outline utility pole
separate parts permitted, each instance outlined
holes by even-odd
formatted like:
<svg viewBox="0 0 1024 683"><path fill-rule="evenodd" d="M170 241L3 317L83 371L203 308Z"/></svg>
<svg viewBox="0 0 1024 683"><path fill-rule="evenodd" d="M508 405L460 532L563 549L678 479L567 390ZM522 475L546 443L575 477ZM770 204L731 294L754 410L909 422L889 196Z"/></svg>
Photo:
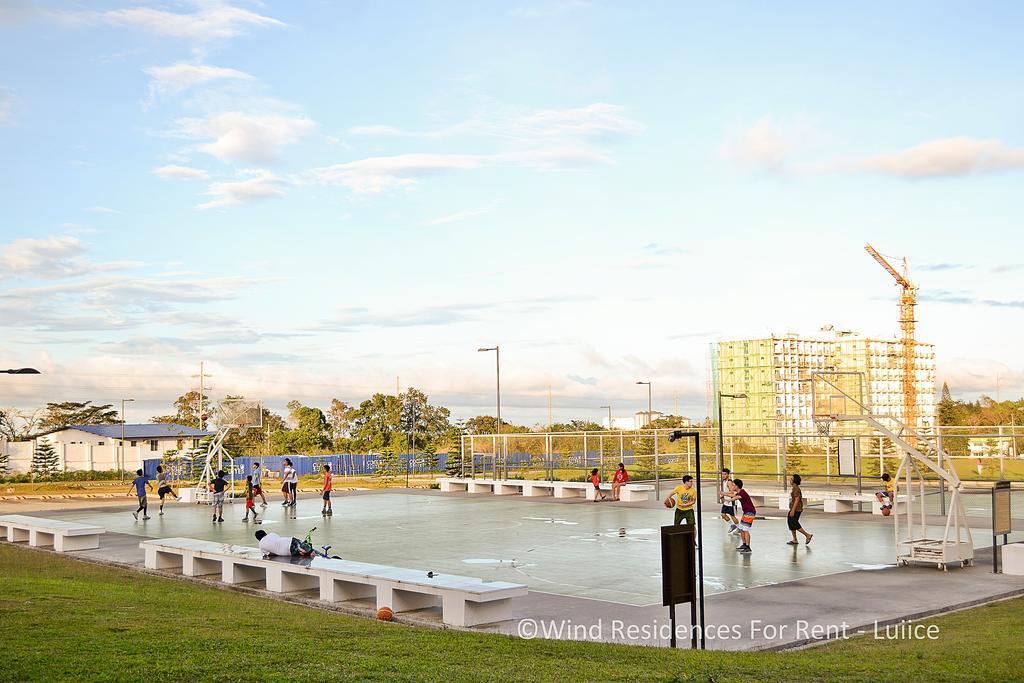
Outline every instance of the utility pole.
<svg viewBox="0 0 1024 683"><path fill-rule="evenodd" d="M204 431L206 427L205 408L204 402L205 398L205 379L210 376L205 374L203 360L200 363L200 373L190 377L199 379L199 397L198 401L199 405L199 428Z"/></svg>
<svg viewBox="0 0 1024 683"><path fill-rule="evenodd" d="M550 433L552 426L553 422L552 415L552 387L549 383L548 392L548 430Z"/></svg>

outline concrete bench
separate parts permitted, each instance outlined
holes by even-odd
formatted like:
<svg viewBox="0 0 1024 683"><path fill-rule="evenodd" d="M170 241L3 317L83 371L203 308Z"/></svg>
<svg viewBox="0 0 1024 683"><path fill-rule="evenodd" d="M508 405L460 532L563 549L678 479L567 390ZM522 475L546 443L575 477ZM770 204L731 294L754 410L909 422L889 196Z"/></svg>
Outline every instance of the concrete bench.
<svg viewBox="0 0 1024 683"><path fill-rule="evenodd" d="M92 525L23 515L0 515L0 534L10 542L25 542L34 547L44 547L51 546L57 552L94 549L99 547L99 535L105 533L105 528Z"/></svg>
<svg viewBox="0 0 1024 683"><path fill-rule="evenodd" d="M525 585L447 574L429 574L424 571L321 557L301 558L265 557L259 549L185 538L145 540L139 545L145 552L145 566L150 569L180 569L185 576L219 575L221 581L231 584L262 582L268 591L281 593L317 589L320 601L333 602L361 599L374 599L376 608L389 607L396 613L437 606L441 608L443 623L454 626L470 626L515 618L512 601L527 594Z"/></svg>
<svg viewBox="0 0 1024 683"><path fill-rule="evenodd" d="M620 491L620 499L624 502L632 502L649 501L653 499L655 490L654 485L634 484L625 484Z"/></svg>
<svg viewBox="0 0 1024 683"><path fill-rule="evenodd" d="M457 478L439 478L440 488L441 492L466 492L468 489L468 484L470 480Z"/></svg>

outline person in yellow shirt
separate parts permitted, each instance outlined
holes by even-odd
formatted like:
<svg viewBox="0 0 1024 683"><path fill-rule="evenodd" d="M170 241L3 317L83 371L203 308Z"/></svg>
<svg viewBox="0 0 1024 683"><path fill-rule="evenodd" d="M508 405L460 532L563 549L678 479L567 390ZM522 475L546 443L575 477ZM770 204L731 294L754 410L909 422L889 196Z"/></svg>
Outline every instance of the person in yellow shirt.
<svg viewBox="0 0 1024 683"><path fill-rule="evenodd" d="M672 507L675 503L674 524L681 525L684 519L688 525L695 525L694 509L696 502L697 492L691 475L685 475L682 479L682 485L674 488L664 502L666 507Z"/></svg>

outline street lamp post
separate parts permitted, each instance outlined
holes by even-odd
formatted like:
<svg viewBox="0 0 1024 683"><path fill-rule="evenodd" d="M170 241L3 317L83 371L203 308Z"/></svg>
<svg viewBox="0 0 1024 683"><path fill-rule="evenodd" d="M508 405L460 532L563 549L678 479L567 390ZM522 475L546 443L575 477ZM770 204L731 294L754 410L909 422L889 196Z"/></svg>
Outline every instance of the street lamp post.
<svg viewBox="0 0 1024 683"><path fill-rule="evenodd" d="M722 398L739 399L745 399L749 397L745 393L733 394L725 394L720 391L718 393L718 413L719 431L718 454L718 471L720 474L724 464L724 436L723 421Z"/></svg>
<svg viewBox="0 0 1024 683"><path fill-rule="evenodd" d="M124 453L125 431L125 404L128 402L134 402L135 398L121 398L121 436L119 452L120 453L119 466L121 481L124 481Z"/></svg>
<svg viewBox="0 0 1024 683"><path fill-rule="evenodd" d="M478 352L487 352L494 351L496 354L496 399L497 421L497 434L498 438L495 456L495 470L496 470L498 450L502 449L501 438L501 423L500 400L500 344L493 347L484 347L478 348ZM507 478L507 463L503 461L503 466L504 478Z"/></svg>
<svg viewBox="0 0 1024 683"><path fill-rule="evenodd" d="M647 385L648 391L648 400L647 423L649 427L652 420L652 389L650 381L637 381L636 384L639 385Z"/></svg>

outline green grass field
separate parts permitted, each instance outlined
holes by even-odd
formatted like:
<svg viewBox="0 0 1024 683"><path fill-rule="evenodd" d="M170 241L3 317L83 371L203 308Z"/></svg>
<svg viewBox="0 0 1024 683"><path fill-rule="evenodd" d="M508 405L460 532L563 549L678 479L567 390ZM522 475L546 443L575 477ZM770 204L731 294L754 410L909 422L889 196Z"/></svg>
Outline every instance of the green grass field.
<svg viewBox="0 0 1024 683"><path fill-rule="evenodd" d="M545 641L389 624L131 571L88 564L57 555L0 545L0 641L4 649L0 680L267 680L289 677L295 680L490 680L833 681L955 681L1008 680L1020 676L1020 618L1023 598L934 619L941 631L938 641L875 641L863 637L800 652L745 654L682 651L606 644Z"/></svg>

